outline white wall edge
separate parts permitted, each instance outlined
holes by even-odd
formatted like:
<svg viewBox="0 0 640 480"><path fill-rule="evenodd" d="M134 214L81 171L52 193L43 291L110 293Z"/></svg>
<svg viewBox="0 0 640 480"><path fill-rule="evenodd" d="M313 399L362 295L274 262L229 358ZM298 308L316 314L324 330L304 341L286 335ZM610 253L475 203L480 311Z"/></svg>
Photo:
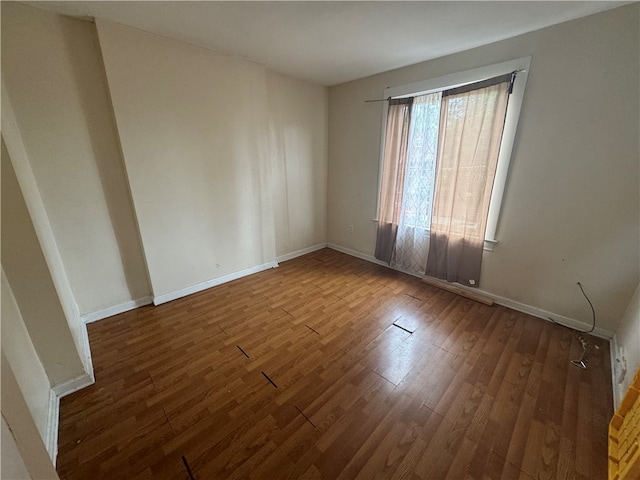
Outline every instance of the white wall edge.
<svg viewBox="0 0 640 480"><path fill-rule="evenodd" d="M31 165L15 116L4 80L1 81L2 109L2 133L28 212L60 303L68 324L73 339L79 354L82 347L81 342L82 328L79 307L76 300L46 211ZM86 370L89 365L83 364Z"/></svg>
<svg viewBox="0 0 640 480"><path fill-rule="evenodd" d="M553 318L555 322L561 323L570 328L581 330L588 330L592 326L583 322L535 307L512 300L500 296L483 290L471 288L456 284L456 287L490 297L498 304L520 312L528 314L547 321L551 321L550 318ZM337 251L359 258L396 270L401 271L390 266L385 262L379 260L369 255L363 254L335 244L329 243L328 247ZM613 332L602 328L596 327L592 334L603 339L609 340L614 336ZM411 275L411 273L403 272Z"/></svg>
<svg viewBox="0 0 640 480"><path fill-rule="evenodd" d="M117 305L81 316L82 323L87 324L113 316L122 313L132 310L141 306L149 305L153 303L153 297L150 295L137 299L133 300Z"/></svg>
<svg viewBox="0 0 640 480"><path fill-rule="evenodd" d="M154 297L153 302L155 306L180 298L238 279L250 275L272 268L278 267L277 261L274 261L239 271L179 290Z"/></svg>
<svg viewBox="0 0 640 480"><path fill-rule="evenodd" d="M56 394L53 389L50 389L49 394L49 403L47 417L45 445L54 466L56 465L57 452L58 448L58 437L59 415L59 398Z"/></svg>
<svg viewBox="0 0 640 480"><path fill-rule="evenodd" d="M82 352L83 357L87 374L91 379L93 384L95 381L95 377L94 372L91 352L87 326L83 323L81 326L81 338L83 351Z"/></svg>
<svg viewBox="0 0 640 480"><path fill-rule="evenodd" d="M614 409L615 412L618 409L623 393L621 390L620 386L617 382L617 377L616 373L618 369L616 368L617 363L616 356L619 350L619 346L616 333L611 337L610 346L610 350L611 372L613 395Z"/></svg>
<svg viewBox="0 0 640 480"><path fill-rule="evenodd" d="M327 242L322 243L306 248L302 249L283 255L277 257L276 260L278 263L293 259L298 257L327 247Z"/></svg>
<svg viewBox="0 0 640 480"><path fill-rule="evenodd" d="M83 374L83 375L54 386L53 385L52 390L59 399L82 389L91 385L95 382L94 378L88 374Z"/></svg>

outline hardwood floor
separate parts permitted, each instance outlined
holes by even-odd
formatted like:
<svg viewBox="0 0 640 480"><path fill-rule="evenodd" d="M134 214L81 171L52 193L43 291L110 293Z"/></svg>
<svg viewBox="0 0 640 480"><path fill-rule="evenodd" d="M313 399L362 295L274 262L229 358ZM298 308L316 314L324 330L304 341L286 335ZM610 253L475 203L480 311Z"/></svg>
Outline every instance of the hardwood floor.
<svg viewBox="0 0 640 480"><path fill-rule="evenodd" d="M581 344L569 329L499 306L489 307L424 284L421 280L327 249L283 263L279 267L156 307L148 306L88 325L97 383L61 400L58 469L61 479L190 479L186 464L198 480L229 478L272 479L298 478L303 479L603 479L607 477L607 424L613 412L608 342L591 336L587 371L569 364L580 356Z"/></svg>

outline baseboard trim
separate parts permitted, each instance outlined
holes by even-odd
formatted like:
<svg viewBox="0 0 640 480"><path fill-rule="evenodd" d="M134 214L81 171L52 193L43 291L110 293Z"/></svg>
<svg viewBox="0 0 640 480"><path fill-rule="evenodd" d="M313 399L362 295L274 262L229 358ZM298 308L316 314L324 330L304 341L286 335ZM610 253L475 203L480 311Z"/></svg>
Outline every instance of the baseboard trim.
<svg viewBox="0 0 640 480"><path fill-rule="evenodd" d="M548 321L552 318L556 322L566 325L567 327L582 330L588 330L592 326L581 321L577 320L522 303L479 289L471 289L462 285L459 287L484 295L493 299L495 303L542 319ZM374 257L332 243L328 243L328 247L337 251L381 265L395 270L402 271L394 268L386 263L379 260ZM591 333L595 336L608 340L612 338L614 332L598 327Z"/></svg>
<svg viewBox="0 0 640 480"><path fill-rule="evenodd" d="M52 388L49 392L49 405L47 417L47 422L45 440L45 446L55 467L56 464L58 445L59 408L59 398Z"/></svg>
<svg viewBox="0 0 640 480"><path fill-rule="evenodd" d="M86 324L107 318L128 311L132 310L141 306L152 304L153 300L152 296L149 295L144 297L126 302L94 312L80 316L82 323Z"/></svg>
<svg viewBox="0 0 640 480"><path fill-rule="evenodd" d="M358 258L380 265L394 269L389 264L376 258L373 256L369 255L332 243L328 243L327 247L332 249L349 255Z"/></svg>
<svg viewBox="0 0 640 480"><path fill-rule="evenodd" d="M422 281L425 283L438 288L460 295L491 307L495 302L493 298L470 289L464 288L464 286L457 283L450 282L425 275Z"/></svg>
<svg viewBox="0 0 640 480"><path fill-rule="evenodd" d="M54 386L53 385L52 390L59 399L64 397L93 384L95 381L91 374L86 373L75 378Z"/></svg>
<svg viewBox="0 0 640 480"><path fill-rule="evenodd" d="M591 325L578 320L551 312L512 300L484 291L479 290L479 292L494 299L497 304L549 321L560 323L570 328L578 330L589 330ZM603 339L610 340L614 333L597 326L591 334Z"/></svg>
<svg viewBox="0 0 640 480"><path fill-rule="evenodd" d="M153 302L155 306L165 303L220 285L234 280L272 268L278 267L277 261L267 263L236 272L176 291L154 297Z"/></svg>
<svg viewBox="0 0 640 480"><path fill-rule="evenodd" d="M332 249L370 262L376 264L383 266L402 273L422 279L424 277L413 272L408 271L403 269L391 266L387 263L372 256L358 252L336 244L328 243L327 247Z"/></svg>
<svg viewBox="0 0 640 480"><path fill-rule="evenodd" d="M327 242L322 243L306 248L302 249L283 255L277 257L276 260L278 263L293 259L303 255L305 255L327 247Z"/></svg>
<svg viewBox="0 0 640 480"><path fill-rule="evenodd" d="M84 374L80 376L52 387L49 393L49 405L47 417L47 428L45 436L45 446L55 468L57 458L58 448L59 412L60 408L60 399L65 396L73 393L95 383L94 375ZM83 324L84 331L86 329Z"/></svg>

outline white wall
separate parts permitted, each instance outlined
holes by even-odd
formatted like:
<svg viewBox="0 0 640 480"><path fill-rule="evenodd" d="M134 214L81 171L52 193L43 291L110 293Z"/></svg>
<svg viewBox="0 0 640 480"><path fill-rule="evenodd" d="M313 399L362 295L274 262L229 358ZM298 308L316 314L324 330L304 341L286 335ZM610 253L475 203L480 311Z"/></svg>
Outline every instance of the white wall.
<svg viewBox="0 0 640 480"><path fill-rule="evenodd" d="M382 98L384 89L533 54L533 58L497 232L498 246L484 256L480 288L492 294L590 324L590 309L575 283L580 280L598 310L598 327L613 333L638 283L640 258L638 146L638 48L638 5L632 5L548 28L508 40L330 88L329 107L328 242L371 256L375 246L375 224L382 106L364 100Z"/></svg>
<svg viewBox="0 0 640 480"><path fill-rule="evenodd" d="M16 441L9 428L3 416L2 418L1 429L1 439L0 444L2 449L1 454L2 460L0 470L0 478L7 480L29 480L32 478L28 472L24 461L17 447Z"/></svg>
<svg viewBox="0 0 640 480"><path fill-rule="evenodd" d="M620 350L614 354L625 365L620 365L616 370L621 367L626 367L626 373L622 382L617 384L617 390L614 395L617 407L630 385L636 372L640 369L640 285L639 285L623 316L616 332L616 343ZM615 382L619 381L619 377L614 379Z"/></svg>
<svg viewBox="0 0 640 480"><path fill-rule="evenodd" d="M126 167L137 214L154 296L164 295L251 267L276 260L272 206L265 199L270 192L268 171L263 169L267 160L267 104L264 68L238 59L214 54L206 50L118 24L98 20L97 26Z"/></svg>
<svg viewBox="0 0 640 480"><path fill-rule="evenodd" d="M10 363L23 396L27 404L43 442L47 443L49 411L50 403L50 383L30 338L11 288L3 270L1 274L1 345L2 351Z"/></svg>
<svg viewBox="0 0 640 480"><path fill-rule="evenodd" d="M13 466L17 468L12 472L5 473L17 473L24 464L29 475L28 477L16 477L20 480L27 478L54 480L59 478L49 457L17 382L9 362L3 353L0 360L1 374L0 404L3 419L9 428L22 461L15 457L15 450L6 447L14 445L6 445L3 440L1 447L1 452L3 467L2 471L3 479L5 474L4 465L5 455L13 455L15 462Z"/></svg>
<svg viewBox="0 0 640 480"><path fill-rule="evenodd" d="M92 370L87 338L79 317L117 310L151 294L144 253L150 254L158 271L156 290L162 294L272 262L277 256L326 242L327 89L266 71L264 67L131 29L115 42L119 49L111 60L111 81L116 84L131 68L119 69L120 62L147 56L163 59L158 65L137 63L145 98L136 92L131 106L121 96L130 94L132 85L121 85L115 93L128 152L151 139L144 165L134 152L128 158L137 183L138 206L144 217L148 251L143 250L125 168L96 25L11 2L2 4L3 130L15 171L8 176L16 201L27 209L4 205L10 219L28 229L6 244L6 271L19 304L28 298L27 272L54 289L38 292L56 304L49 313L56 318L62 309L88 375ZM50 362L58 353L74 364L73 351L65 343L66 330L34 319L38 306L26 305L23 314L34 344L53 383L69 380L65 362ZM137 42L140 35L148 40L143 49ZM139 125L136 114L148 115ZM155 128L165 120L166 131ZM21 234L29 240L20 246Z"/></svg>
<svg viewBox="0 0 640 480"><path fill-rule="evenodd" d="M276 255L281 256L326 242L326 201L328 126L328 93L326 88L267 71L270 153L272 164L276 246Z"/></svg>
<svg viewBox="0 0 640 480"><path fill-rule="evenodd" d="M4 142L2 142L1 169L1 249L2 267L6 275L26 328L51 385L57 385L85 375L86 371L77 348L44 255Z"/></svg>
<svg viewBox="0 0 640 480"><path fill-rule="evenodd" d="M128 27L97 19L97 26L125 162L155 297L170 296L185 289L246 270L272 264L277 256L326 242L326 120L327 116L326 89L269 72L262 66Z"/></svg>
<svg viewBox="0 0 640 480"><path fill-rule="evenodd" d="M156 297L275 261L275 257L326 243L326 206L328 89L267 71L264 67L119 25L100 22L102 46L94 24L14 3L3 4L2 55L5 86L14 106L16 120L34 178L81 316L126 304L151 294L150 276ZM124 167L121 143L128 162ZM136 198L137 218L131 197ZM117 113L119 131L113 118Z"/></svg>
<svg viewBox="0 0 640 480"><path fill-rule="evenodd" d="M94 24L10 2L2 4L2 58L3 80L10 95L16 118L42 200L81 315L91 313L149 295L150 290L123 166Z"/></svg>

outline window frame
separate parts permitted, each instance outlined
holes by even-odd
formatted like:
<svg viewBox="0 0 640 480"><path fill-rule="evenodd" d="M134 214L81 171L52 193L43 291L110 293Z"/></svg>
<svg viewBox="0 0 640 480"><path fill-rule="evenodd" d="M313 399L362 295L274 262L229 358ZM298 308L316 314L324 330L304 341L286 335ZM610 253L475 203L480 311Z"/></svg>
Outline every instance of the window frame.
<svg viewBox="0 0 640 480"><path fill-rule="evenodd" d="M458 87L517 71L507 110L488 214L484 243L485 250L493 250L493 246L498 243L496 236L505 188L516 134L532 57L528 56L512 60L445 75L405 85L384 88L384 99L410 97L427 94ZM375 221L378 221L377 215L380 199L381 175L384 158L385 127L388 110L388 101L383 101L382 114L381 145L378 174L378 190Z"/></svg>

